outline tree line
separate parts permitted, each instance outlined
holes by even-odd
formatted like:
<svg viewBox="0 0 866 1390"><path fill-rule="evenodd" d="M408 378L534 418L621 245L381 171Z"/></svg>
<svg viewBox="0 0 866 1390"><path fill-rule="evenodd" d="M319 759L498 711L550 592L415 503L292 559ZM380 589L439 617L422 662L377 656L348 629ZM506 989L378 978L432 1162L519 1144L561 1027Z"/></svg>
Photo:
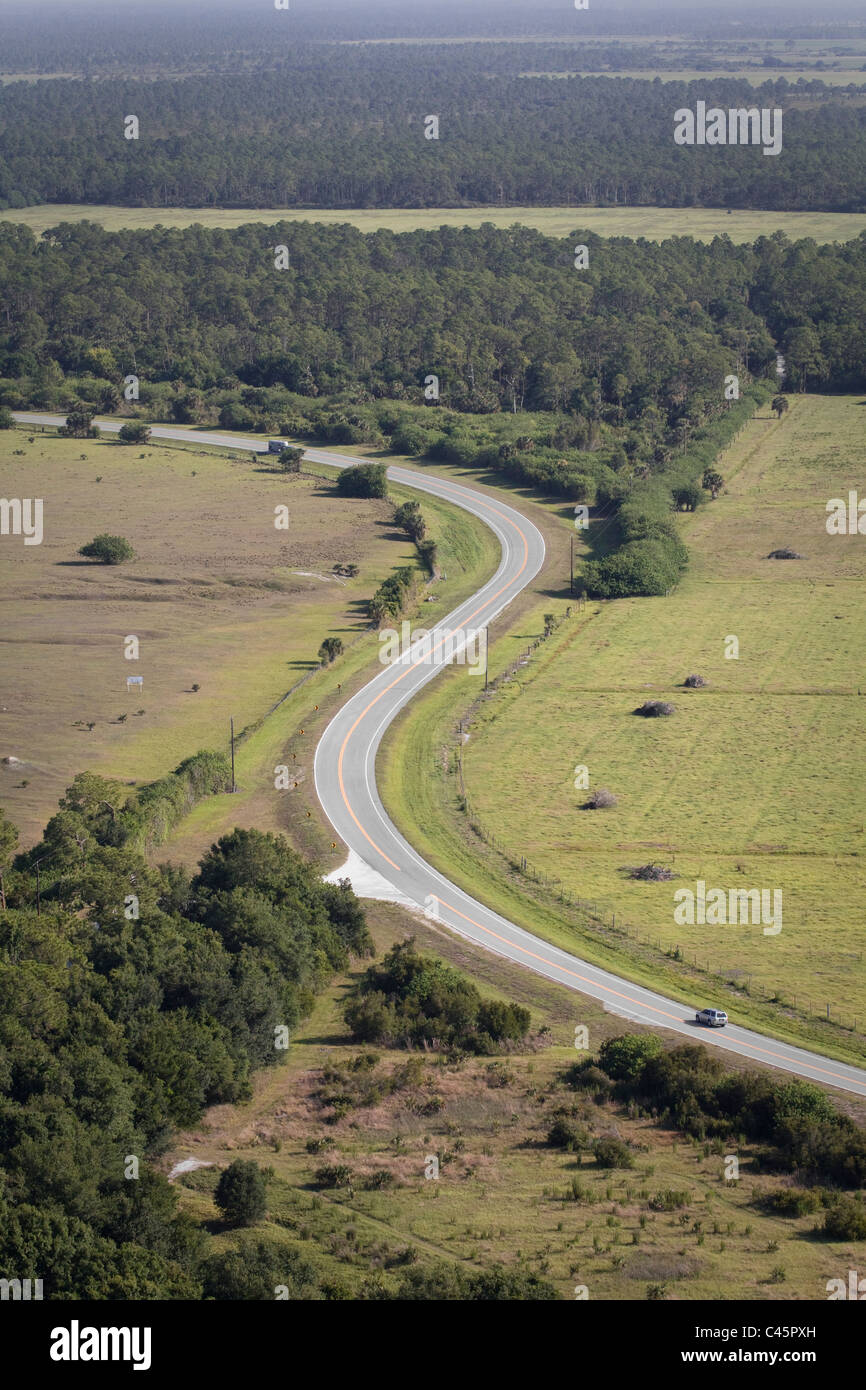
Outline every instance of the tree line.
<svg viewBox="0 0 866 1390"><path fill-rule="evenodd" d="M334 208L581 204L857 211L866 209L866 108L846 92L818 86L805 105L784 77L756 86L739 78L717 77L689 82L572 75L559 79L521 74L510 55L489 54L487 45L317 47L285 59L280 71L164 78L54 79L40 83L13 82L0 88L0 208L47 202L169 207L321 207ZM711 108L784 108L784 153L769 159L758 146L688 147L674 143L674 112L702 100ZM425 138L425 118L439 116L439 138ZM137 138L127 138L126 116L139 120Z"/></svg>

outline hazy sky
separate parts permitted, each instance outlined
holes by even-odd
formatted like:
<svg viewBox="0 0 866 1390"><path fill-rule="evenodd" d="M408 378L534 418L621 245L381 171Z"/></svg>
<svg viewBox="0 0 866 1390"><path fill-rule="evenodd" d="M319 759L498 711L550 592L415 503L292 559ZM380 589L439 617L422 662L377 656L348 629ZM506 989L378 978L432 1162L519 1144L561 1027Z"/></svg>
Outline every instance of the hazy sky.
<svg viewBox="0 0 866 1390"><path fill-rule="evenodd" d="M862 0L823 0L819 6L812 0L590 0L590 9L596 19L606 13L666 14L711 14L720 19L743 14L753 16L774 11L789 17L811 18L817 25L842 16L866 20L866 3ZM559 10L573 14L573 0L290 0L290 8L306 14L352 10L374 12L402 13L416 17L426 14L433 18L448 10L501 14L509 11L554 13ZM67 13L84 13L106 8L117 15L143 15L161 10L202 14L208 9L255 13L273 9L273 0L140 0L47 0L41 0L37 8L31 0L0 0L0 12L26 14L37 20L40 12L59 9Z"/></svg>

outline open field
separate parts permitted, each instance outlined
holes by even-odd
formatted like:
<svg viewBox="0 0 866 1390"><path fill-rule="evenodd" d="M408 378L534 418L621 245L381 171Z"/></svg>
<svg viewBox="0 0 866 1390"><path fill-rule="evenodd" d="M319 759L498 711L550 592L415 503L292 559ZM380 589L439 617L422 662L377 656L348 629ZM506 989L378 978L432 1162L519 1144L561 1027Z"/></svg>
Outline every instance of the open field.
<svg viewBox="0 0 866 1390"><path fill-rule="evenodd" d="M785 1219L766 1214L755 1199L787 1181L759 1173L751 1148L734 1146L740 1160L740 1181L725 1183L723 1154L629 1113L620 1105L579 1100L595 1134L613 1133L638 1146L633 1170L600 1170L593 1161L550 1148L544 1142L553 1109L578 1099L558 1078L579 1055L572 1046L575 1022L587 1024L591 1049L627 1028L596 1005L502 961L482 954L387 905L371 904L368 911L378 953L411 931L421 950L437 954L468 973L484 995L512 998L531 1010L533 1030L550 1027L549 1044L525 1054L451 1062L434 1054L413 1054L423 1069L419 1084L399 1090L373 1107L355 1107L335 1123L315 1096L324 1067L348 1062L362 1050L348 1040L340 1009L349 980L338 980L299 1031L282 1066L257 1075L252 1100L243 1105L213 1107L196 1130L176 1137L161 1167L189 1158L216 1165L176 1179L182 1207L210 1229L210 1250L225 1250L238 1236L220 1229L212 1195L219 1168L242 1156L274 1170L268 1190L269 1218L254 1231L301 1253L350 1298L373 1276L391 1285L410 1258L426 1266L445 1259L472 1271L503 1264L545 1277L569 1301L583 1283L591 1300L643 1300L650 1285L667 1284L667 1297L703 1301L737 1298L765 1301L825 1299L827 1282L858 1266L854 1247L812 1239L819 1216ZM353 1189L317 1191L314 1171L329 1162L347 1164L354 1176ZM650 1210L651 1196L668 1187L686 1194L686 1205L668 1214ZM406 1063L405 1051L380 1051L375 1075L388 1075ZM439 1180L424 1179L429 1154L444 1158ZM364 1191L364 1181L384 1171L391 1186ZM436 1096L443 1107L427 1117L418 1111ZM307 1150L309 1140L328 1146L316 1154Z"/></svg>
<svg viewBox="0 0 866 1390"><path fill-rule="evenodd" d="M866 631L860 595L865 562L857 537L826 535L825 501L853 487L866 490L866 467L859 398L797 398L781 425L765 414L745 429L719 462L729 489L717 502L681 521L692 556L691 572L671 599L592 603L563 623L512 682L484 702L467 677L424 694L390 735L381 759L381 784L389 810L421 850L495 908L566 947L687 1000L717 994L739 1021L789 1036L796 1017L807 1031L795 1035L829 1050L856 1045L851 1025L866 1033L866 977L859 903L864 825L857 770L864 729L862 660ZM766 936L760 926L688 927L673 922L673 891L702 879L712 886L782 889L783 930ZM518 620L497 626L490 662L493 678L541 635L543 612L565 613L560 561ZM620 798L613 811L581 811L587 792L574 787L576 767L589 767L590 789L607 786ZM588 921L530 881L533 870L595 908ZM637 883L625 876L628 868L654 861L672 866L676 879L667 883ZM674 700L678 713L670 720L638 720L630 711L652 696ZM457 712L470 710L461 753L470 817L456 779ZM769 550L787 544L803 550L803 561L768 561ZM694 670L711 681L706 690L685 692L678 684ZM805 1021L827 1005L846 1030ZM740 660L725 660L725 637L739 637ZM620 933L601 930L615 912ZM440 770L420 787L422 768ZM777 991L784 1004L761 1003Z"/></svg>
<svg viewBox="0 0 866 1390"><path fill-rule="evenodd" d="M519 223L556 238L578 231L589 231L601 236L644 238L657 241L676 236L690 236L706 242L722 234L741 244L782 229L791 239L812 238L819 242L848 241L866 230L866 213L778 212L715 209L635 207L604 208L586 207L509 207L406 209L317 209L133 208L78 204L47 204L0 212L0 219L26 225L38 234L63 222L89 220L112 230L191 226L231 228L255 222L308 221L329 224L350 224L367 233L383 228L396 232L452 226L477 227L487 222L501 228Z"/></svg>
<svg viewBox="0 0 866 1390"><path fill-rule="evenodd" d="M112 440L70 441L16 430L0 435L4 496L42 496L44 504L44 541L36 547L10 535L0 541L0 581L4 591L2 723L2 757L17 756L21 766L0 765L0 799L27 843L33 842L76 772L87 769L132 783L153 780L202 747L227 747L230 715L238 733L257 721L307 672L318 670L317 648L328 633L358 644L337 665L306 684L301 693L307 703L317 682L335 688L345 672L373 660L377 642L367 627L364 602L395 565L416 563L415 547L392 527L389 503L336 498L323 475L286 477L251 459L162 446L125 447ZM79 559L78 547L103 530L127 536L137 559L117 568ZM443 542L457 582L461 571L454 545L465 544L471 566L475 528L461 518L459 534ZM273 774L250 777L246 742L239 753L239 781L268 786L274 803ZM440 534L452 509L425 504L432 535ZM336 561L358 564L356 579L335 579L330 571ZM289 506L289 531L274 529L274 507L282 502ZM124 659L124 637L139 637L140 659ZM143 693L126 693L128 675L143 676ZM238 798L226 797L223 815L238 807ZM294 718L289 701L280 717ZM96 724L90 733L75 721Z"/></svg>

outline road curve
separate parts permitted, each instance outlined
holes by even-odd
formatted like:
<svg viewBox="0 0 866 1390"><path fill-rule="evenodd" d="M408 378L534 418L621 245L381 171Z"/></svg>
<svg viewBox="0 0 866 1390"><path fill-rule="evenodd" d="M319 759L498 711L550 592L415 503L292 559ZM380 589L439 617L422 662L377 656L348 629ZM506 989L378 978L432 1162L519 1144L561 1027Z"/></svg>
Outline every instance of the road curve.
<svg viewBox="0 0 866 1390"><path fill-rule="evenodd" d="M571 989L601 1001L612 1013L637 1023L658 1026L752 1060L857 1095L866 1096L866 1071L731 1024L721 1031L696 1027L693 1010L586 962L528 932L479 903L424 860L402 836L386 814L375 784L375 758L384 733L399 711L441 668L447 645L443 632L470 634L493 620L542 568L545 551L541 532L523 515L504 502L447 479L391 466L387 474L394 482L426 492L464 508L491 528L500 542L502 557L495 576L447 617L437 616L433 639L419 651L386 666L342 707L325 729L316 750L314 768L316 790L325 813L346 845L401 893L458 935ZM263 452L268 445L260 440L153 426L151 436ZM311 448L305 458L343 468L367 460ZM12 412L21 423L52 425L65 423L62 416ZM124 421L98 420L105 432L117 431ZM459 652L463 639L458 637L452 649ZM581 1022L579 1006L575 1008L575 1025ZM714 1002L700 998L696 1005Z"/></svg>

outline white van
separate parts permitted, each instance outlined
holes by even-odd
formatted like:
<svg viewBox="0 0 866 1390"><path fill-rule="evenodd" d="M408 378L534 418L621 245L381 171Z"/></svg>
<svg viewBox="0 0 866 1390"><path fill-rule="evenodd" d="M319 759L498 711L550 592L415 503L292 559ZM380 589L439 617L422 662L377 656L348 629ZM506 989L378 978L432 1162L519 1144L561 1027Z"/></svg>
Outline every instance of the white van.
<svg viewBox="0 0 866 1390"><path fill-rule="evenodd" d="M288 441L276 439L268 441L268 452L275 453L281 453L286 448L292 447Z"/></svg>

